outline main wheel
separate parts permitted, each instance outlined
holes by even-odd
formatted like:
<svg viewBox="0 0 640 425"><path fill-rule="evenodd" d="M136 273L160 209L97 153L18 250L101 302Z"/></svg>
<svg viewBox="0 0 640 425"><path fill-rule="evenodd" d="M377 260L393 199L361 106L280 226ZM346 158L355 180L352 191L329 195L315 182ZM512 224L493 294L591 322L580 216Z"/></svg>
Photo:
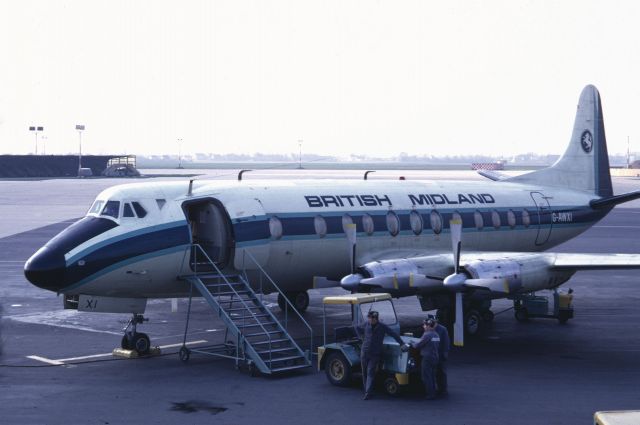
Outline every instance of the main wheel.
<svg viewBox="0 0 640 425"><path fill-rule="evenodd" d="M482 318L477 310L469 310L466 315L464 321L465 331L468 336L473 336L478 335L481 329Z"/></svg>
<svg viewBox="0 0 640 425"><path fill-rule="evenodd" d="M494 320L495 314L490 310L486 310L482 312L482 319L486 322L491 322Z"/></svg>
<svg viewBox="0 0 640 425"><path fill-rule="evenodd" d="M395 376L388 376L384 381L384 387L385 391L388 395L395 396L399 394L401 388Z"/></svg>
<svg viewBox="0 0 640 425"><path fill-rule="evenodd" d="M309 297L307 291L301 291L299 292L290 292L286 293L287 298L289 299L297 311L301 313L305 312L309 305ZM282 294L278 294L278 305L281 311L286 311L287 303Z"/></svg>
<svg viewBox="0 0 640 425"><path fill-rule="evenodd" d="M139 355L144 355L148 354L151 346L149 337L144 333L136 333L134 335L131 347L136 351L137 351Z"/></svg>
<svg viewBox="0 0 640 425"><path fill-rule="evenodd" d="M520 322L524 322L528 321L529 317L528 312L526 308L519 308L515 310L515 316L516 320Z"/></svg>
<svg viewBox="0 0 640 425"><path fill-rule="evenodd" d="M325 365L325 371L327 378L332 385L341 386L345 386L349 384L351 378L352 370L351 366L342 353L338 352L333 352L328 355Z"/></svg>

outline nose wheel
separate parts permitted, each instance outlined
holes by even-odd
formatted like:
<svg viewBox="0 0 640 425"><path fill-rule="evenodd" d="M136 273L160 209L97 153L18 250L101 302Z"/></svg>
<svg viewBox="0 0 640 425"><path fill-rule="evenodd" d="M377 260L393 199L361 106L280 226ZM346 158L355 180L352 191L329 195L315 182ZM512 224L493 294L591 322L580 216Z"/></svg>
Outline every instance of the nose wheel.
<svg viewBox="0 0 640 425"><path fill-rule="evenodd" d="M140 355L145 355L149 353L151 346L150 340L147 334L137 332L137 325L149 320L138 314L134 314L127 324L127 325L124 329L124 334L121 341L121 348L129 350L135 350Z"/></svg>

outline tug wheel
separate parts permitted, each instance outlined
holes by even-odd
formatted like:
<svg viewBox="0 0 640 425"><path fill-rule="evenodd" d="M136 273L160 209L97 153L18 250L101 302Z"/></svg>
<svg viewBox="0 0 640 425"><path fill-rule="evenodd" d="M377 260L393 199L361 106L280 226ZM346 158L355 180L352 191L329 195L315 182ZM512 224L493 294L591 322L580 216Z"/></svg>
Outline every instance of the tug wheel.
<svg viewBox="0 0 640 425"><path fill-rule="evenodd" d="M391 396L395 396L399 394L400 392L400 386L397 380L394 376L390 376L385 379L384 384L384 388L386 393Z"/></svg>
<svg viewBox="0 0 640 425"><path fill-rule="evenodd" d="M344 386L348 385L350 380L352 371L351 366L342 353L337 352L333 352L328 355L325 365L325 371L327 378L332 385L340 386Z"/></svg>

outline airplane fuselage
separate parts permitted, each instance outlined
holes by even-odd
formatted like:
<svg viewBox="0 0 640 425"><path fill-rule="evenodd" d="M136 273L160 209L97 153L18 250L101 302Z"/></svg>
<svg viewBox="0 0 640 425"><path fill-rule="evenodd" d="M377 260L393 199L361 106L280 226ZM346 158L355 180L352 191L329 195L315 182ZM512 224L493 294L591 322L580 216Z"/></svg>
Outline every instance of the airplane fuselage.
<svg viewBox="0 0 640 425"><path fill-rule="evenodd" d="M302 291L311 288L317 275L336 281L351 272L350 249L344 230L347 223L356 223L357 240L356 263L361 264L386 258L411 257L451 253L449 223L454 217L462 220L465 251L491 252L538 252L551 248L580 234L606 215L608 209L593 210L588 203L596 197L590 192L509 182L376 180L269 181L246 181L239 182L196 182L190 193L187 182L155 182L120 185L106 190L99 195L87 216L58 235L30 259L25 268L28 278L37 285L60 293L128 297L155 298L186 296L189 286L177 277L192 272L191 243L198 243L225 272L253 271L260 265L284 291ZM433 265L436 272L444 267L441 262ZM112 208L104 214L108 201Z"/></svg>

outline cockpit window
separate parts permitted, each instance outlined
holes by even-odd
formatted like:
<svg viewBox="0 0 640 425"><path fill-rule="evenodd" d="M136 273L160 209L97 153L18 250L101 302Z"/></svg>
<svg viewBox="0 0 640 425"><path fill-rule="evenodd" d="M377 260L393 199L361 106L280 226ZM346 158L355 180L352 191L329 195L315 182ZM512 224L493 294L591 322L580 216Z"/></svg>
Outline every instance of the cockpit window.
<svg viewBox="0 0 640 425"><path fill-rule="evenodd" d="M93 204L88 213L99 214L102 209L103 205L104 205L104 201L98 200L96 200Z"/></svg>
<svg viewBox="0 0 640 425"><path fill-rule="evenodd" d="M107 201L101 213L101 215L106 216L110 216L117 219L119 215L120 202L118 201Z"/></svg>
<svg viewBox="0 0 640 425"><path fill-rule="evenodd" d="M135 217L133 210L130 204L129 203L125 203L123 209L123 217Z"/></svg>
<svg viewBox="0 0 640 425"><path fill-rule="evenodd" d="M146 211L139 202L135 202L135 201L131 203L138 217L141 218L145 217L147 213Z"/></svg>

